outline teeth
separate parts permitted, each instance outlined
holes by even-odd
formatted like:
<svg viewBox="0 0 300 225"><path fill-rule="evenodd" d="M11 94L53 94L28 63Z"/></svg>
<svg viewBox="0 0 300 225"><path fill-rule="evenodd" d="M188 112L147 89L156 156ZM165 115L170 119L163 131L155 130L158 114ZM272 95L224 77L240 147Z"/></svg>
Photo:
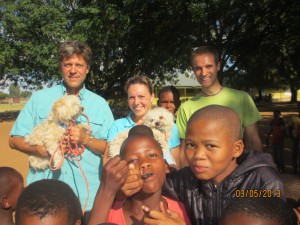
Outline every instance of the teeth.
<svg viewBox="0 0 300 225"><path fill-rule="evenodd" d="M145 173L141 175L141 179L145 180L146 179L153 174L151 173Z"/></svg>

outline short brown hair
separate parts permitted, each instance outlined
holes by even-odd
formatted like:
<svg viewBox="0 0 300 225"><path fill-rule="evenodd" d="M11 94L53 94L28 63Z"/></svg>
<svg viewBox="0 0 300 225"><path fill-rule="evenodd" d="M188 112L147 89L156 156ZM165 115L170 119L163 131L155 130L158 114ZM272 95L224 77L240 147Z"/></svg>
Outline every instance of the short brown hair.
<svg viewBox="0 0 300 225"><path fill-rule="evenodd" d="M62 43L61 44L59 47L58 52L58 58L59 62L62 62L64 58L69 58L74 55L81 55L87 64L89 68L91 63L92 53L90 47L86 44L77 40L70 40Z"/></svg>
<svg viewBox="0 0 300 225"><path fill-rule="evenodd" d="M193 60L196 56L209 53L213 55L215 60L216 65L219 61L220 63L220 58L219 53L216 49L210 46L199 46L201 47L197 47L192 50L191 55L190 62L192 67L193 65Z"/></svg>
<svg viewBox="0 0 300 225"><path fill-rule="evenodd" d="M136 84L141 84L145 85L148 89L150 94L152 95L154 92L154 90L153 85L151 81L147 76L143 75L136 75L134 76L129 78L126 83L125 86L125 90L127 94L128 92L128 90L131 85Z"/></svg>

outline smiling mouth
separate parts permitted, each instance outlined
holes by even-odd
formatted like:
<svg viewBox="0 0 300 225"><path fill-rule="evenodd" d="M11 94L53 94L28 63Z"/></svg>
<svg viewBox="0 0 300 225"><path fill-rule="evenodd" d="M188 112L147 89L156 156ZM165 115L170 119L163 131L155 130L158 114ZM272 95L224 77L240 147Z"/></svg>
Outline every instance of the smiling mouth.
<svg viewBox="0 0 300 225"><path fill-rule="evenodd" d="M145 174L141 174L141 179L145 180L149 177L153 175L153 173L143 173Z"/></svg>

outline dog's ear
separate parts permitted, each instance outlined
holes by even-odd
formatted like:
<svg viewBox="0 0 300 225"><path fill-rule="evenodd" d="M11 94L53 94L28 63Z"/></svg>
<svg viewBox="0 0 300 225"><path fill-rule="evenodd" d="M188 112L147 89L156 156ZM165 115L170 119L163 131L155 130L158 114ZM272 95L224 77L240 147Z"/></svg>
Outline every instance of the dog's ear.
<svg viewBox="0 0 300 225"><path fill-rule="evenodd" d="M68 110L67 111L66 107L63 101L58 101L54 103L52 109L53 119L56 121L63 122L61 123L66 123L66 120L67 122L69 117Z"/></svg>

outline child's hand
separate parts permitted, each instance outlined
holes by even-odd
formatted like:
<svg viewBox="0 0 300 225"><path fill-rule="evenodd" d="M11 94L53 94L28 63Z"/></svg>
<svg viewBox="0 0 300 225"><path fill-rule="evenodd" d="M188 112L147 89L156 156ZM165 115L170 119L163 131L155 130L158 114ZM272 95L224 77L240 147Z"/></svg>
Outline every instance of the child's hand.
<svg viewBox="0 0 300 225"><path fill-rule="evenodd" d="M130 164L129 167L129 172L125 183L121 189L122 194L126 196L127 197L129 197L135 194L140 191L144 183L144 182L141 178L141 174L140 170L135 168L133 164Z"/></svg>
<svg viewBox="0 0 300 225"><path fill-rule="evenodd" d="M293 209L293 210L296 215L298 223L296 224L300 225L300 207L296 208Z"/></svg>
<svg viewBox="0 0 300 225"><path fill-rule="evenodd" d="M125 160L121 160L119 156L114 157L108 160L108 161L103 168L102 172L101 185L103 185L106 190L114 194L118 193L117 192L122 186L124 184L128 174L128 168L127 163Z"/></svg>
<svg viewBox="0 0 300 225"><path fill-rule="evenodd" d="M147 207L146 206L142 206L143 209L147 216L145 216L143 222L148 225L166 225L164 224L173 225L186 225L186 224L183 220L177 213L173 211L168 209L166 211L163 207L162 204L160 204L161 212L155 210L151 210Z"/></svg>

